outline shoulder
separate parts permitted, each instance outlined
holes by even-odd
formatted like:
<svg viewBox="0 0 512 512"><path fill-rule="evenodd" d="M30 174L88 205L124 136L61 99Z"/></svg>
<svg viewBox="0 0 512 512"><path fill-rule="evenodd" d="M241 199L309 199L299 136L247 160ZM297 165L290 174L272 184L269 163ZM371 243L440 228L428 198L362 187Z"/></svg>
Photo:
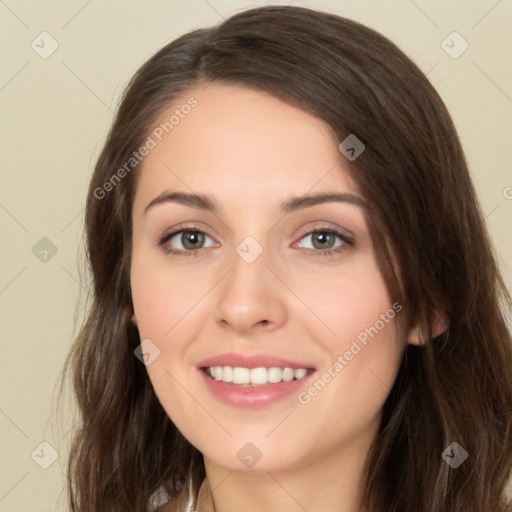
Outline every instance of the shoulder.
<svg viewBox="0 0 512 512"><path fill-rule="evenodd" d="M512 471L511 473L508 482L508 483L505 489L505 501L510 508L511 506L511 511L512 509Z"/></svg>
<svg viewBox="0 0 512 512"><path fill-rule="evenodd" d="M158 506L155 512L191 512L196 510L197 503L201 501L205 501L209 498L210 494L208 482L205 478L197 491L194 486L191 480L189 480L185 488L180 493Z"/></svg>
<svg viewBox="0 0 512 512"><path fill-rule="evenodd" d="M156 510L156 512L184 512L185 508L184 507L183 499L181 497L177 497L169 500L159 506Z"/></svg>
<svg viewBox="0 0 512 512"><path fill-rule="evenodd" d="M156 512L175 512L176 510L176 506L177 505L173 504L173 500L171 500L157 508Z"/></svg>
<svg viewBox="0 0 512 512"><path fill-rule="evenodd" d="M193 491L193 487L190 481L187 486L181 492L174 496L170 498L167 496L168 500L160 504L156 510L156 512L190 512L191 510L195 510L195 504L197 500L196 495Z"/></svg>

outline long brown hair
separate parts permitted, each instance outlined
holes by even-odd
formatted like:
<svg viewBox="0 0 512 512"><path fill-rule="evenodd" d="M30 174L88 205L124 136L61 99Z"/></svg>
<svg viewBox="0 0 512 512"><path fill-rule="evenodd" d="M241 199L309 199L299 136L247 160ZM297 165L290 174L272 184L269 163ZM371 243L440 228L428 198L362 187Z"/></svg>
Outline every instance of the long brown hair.
<svg viewBox="0 0 512 512"><path fill-rule="evenodd" d="M87 200L85 228L88 260L93 278L92 304L67 361L66 370L71 373L81 421L75 431L68 464L68 495L72 512L150 511L150 497L159 489L174 497L183 489L190 468L196 490L205 473L201 454L175 428L158 401L145 368L133 354L141 339L130 320L132 309L129 275L131 248L131 216L136 178L143 161L126 168L126 163L145 142L156 120L173 100L201 84L216 83L236 84L266 91L327 121L338 144L353 133L365 144L365 151L353 162L339 156L369 206L366 212L380 266L393 299L404 305L408 326L420 325L424 345L406 347L399 373L386 402L381 427L367 461L362 510L376 512L503 512L506 506L503 497L512 462L512 343L505 319L512 303L500 276L459 140L444 103L421 71L394 44L380 34L352 20L303 8L274 6L248 10L231 17L216 27L192 31L165 46L144 64L130 81L93 173ZM469 454L467 460L455 469L444 461L441 453L455 441ZM432 338L431 321L436 314L446 319L450 325L438 338Z"/></svg>

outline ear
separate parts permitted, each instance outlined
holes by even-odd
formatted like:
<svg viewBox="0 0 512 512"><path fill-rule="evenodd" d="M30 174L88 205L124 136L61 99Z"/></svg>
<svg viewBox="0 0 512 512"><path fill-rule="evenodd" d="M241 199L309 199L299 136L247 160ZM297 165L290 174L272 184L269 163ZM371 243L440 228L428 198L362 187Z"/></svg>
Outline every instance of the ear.
<svg viewBox="0 0 512 512"><path fill-rule="evenodd" d="M131 320L133 324L137 327L138 327L137 319L135 313L133 313L131 317Z"/></svg>
<svg viewBox="0 0 512 512"><path fill-rule="evenodd" d="M420 331L419 327L415 326L414 327L410 329L409 334L408 332L407 340L409 344L419 346L423 344L420 338Z"/></svg>
<svg viewBox="0 0 512 512"><path fill-rule="evenodd" d="M434 312L431 317L431 321L432 339L436 338L446 331L449 325L447 320L439 312L435 311ZM420 336L421 332L420 328L417 326L415 326L409 331L407 339L409 344L415 345L419 346L424 344Z"/></svg>
<svg viewBox="0 0 512 512"><path fill-rule="evenodd" d="M447 330L449 323L447 319L437 311L434 311L431 318L432 334L432 338L436 338L442 334Z"/></svg>

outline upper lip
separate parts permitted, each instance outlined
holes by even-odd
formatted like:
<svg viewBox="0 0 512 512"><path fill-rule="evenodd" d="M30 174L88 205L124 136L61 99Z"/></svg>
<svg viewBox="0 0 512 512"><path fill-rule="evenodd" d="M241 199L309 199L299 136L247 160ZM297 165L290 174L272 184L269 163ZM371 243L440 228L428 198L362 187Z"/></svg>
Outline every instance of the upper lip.
<svg viewBox="0 0 512 512"><path fill-rule="evenodd" d="M196 365L200 368L216 366L226 366L247 368L270 367L276 367L298 369L314 369L311 365L279 357L269 354L251 354L229 353L215 355L201 361Z"/></svg>

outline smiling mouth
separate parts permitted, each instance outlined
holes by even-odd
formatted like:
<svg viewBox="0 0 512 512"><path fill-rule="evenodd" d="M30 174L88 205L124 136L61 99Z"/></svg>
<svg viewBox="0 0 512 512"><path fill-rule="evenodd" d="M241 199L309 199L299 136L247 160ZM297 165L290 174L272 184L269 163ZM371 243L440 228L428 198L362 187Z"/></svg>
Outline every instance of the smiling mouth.
<svg viewBox="0 0 512 512"><path fill-rule="evenodd" d="M315 370L311 368L305 368L295 369L287 367L262 367L252 368L224 366L210 366L201 368L212 380L244 386L261 386L271 384L278 384L282 382L288 382L302 379Z"/></svg>

